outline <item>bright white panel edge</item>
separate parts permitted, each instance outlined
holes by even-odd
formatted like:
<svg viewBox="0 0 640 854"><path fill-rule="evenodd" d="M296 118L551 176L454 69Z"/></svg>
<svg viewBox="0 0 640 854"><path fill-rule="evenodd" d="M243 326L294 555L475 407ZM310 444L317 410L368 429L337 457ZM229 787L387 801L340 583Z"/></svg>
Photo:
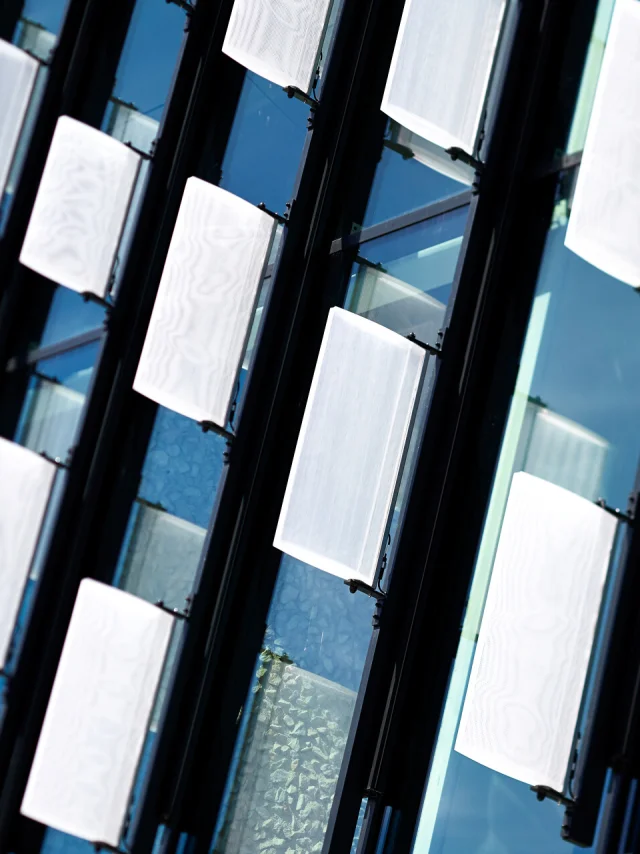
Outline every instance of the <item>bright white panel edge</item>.
<svg viewBox="0 0 640 854"><path fill-rule="evenodd" d="M331 0L310 0L307 4L308 8L314 8L318 11L317 19L322 24L308 51L305 62L296 74L283 68L284 62L279 62L274 50L274 64L245 49L233 41L233 31L242 15L247 16L252 8L256 10L256 22L261 11L264 16L272 17L276 33L278 26L286 26L287 17L290 21L304 9L305 3L296 2L293 9L286 9L286 3L281 4L286 13L277 17L267 3L256 0L235 0L222 49L225 54L252 72L282 88L293 87L305 93L309 92L315 78L322 41L325 33L329 15ZM298 44L304 41L304 35L295 37ZM281 53L283 47L281 43L277 46Z"/></svg>
<svg viewBox="0 0 640 854"><path fill-rule="evenodd" d="M0 599L0 669L5 666L15 626L40 534L57 470L55 464L30 450L0 437L0 534L0 588L2 592Z"/></svg>
<svg viewBox="0 0 640 854"><path fill-rule="evenodd" d="M614 516L582 497L523 471L514 475L495 560L454 750L489 768L530 785L545 786L562 793L573 750L573 742L617 524ZM550 572L557 582L552 597L546 596L548 612L544 615L536 609L541 579ZM553 611L564 614L566 625L559 625ZM548 646L543 649L539 627L548 625L543 634ZM561 644L552 634L566 630ZM522 713L529 728L522 728ZM518 588L518 574L524 583ZM527 618L536 617L528 627Z"/></svg>
<svg viewBox="0 0 640 854"><path fill-rule="evenodd" d="M277 226L277 222L272 216L246 201L219 187L191 176L187 181L165 265L159 289L133 386L134 390L159 404L200 423L208 421L225 428L227 422L255 310ZM176 273L174 261L180 254L183 241L184 221L189 199L197 194L208 195L207 203L217 209L216 213L222 216L228 211L232 211L252 226L250 237L259 244L254 247L255 259L246 251L251 248L250 240L236 246L237 261L232 265L237 269L255 260L248 273L243 303L236 308L246 321L242 323L242 332L232 346L235 356L233 378L224 388L218 387L206 405L196 405L186 394L173 391L152 376L156 368L158 343L156 326L165 305L170 299L171 279ZM204 378L220 354L208 351L209 366L201 364L195 366ZM189 230L189 242L191 246L198 242L198 235ZM215 346L215 335L210 343ZM203 239L205 247L210 241ZM207 226L206 219L201 225Z"/></svg>
<svg viewBox="0 0 640 854"><path fill-rule="evenodd" d="M640 232L640 175L637 148L633 141L640 132L640 5L637 0L617 0L614 10L590 119L565 239L566 247L601 271L635 288L640 287L640 242L637 237Z"/></svg>
<svg viewBox="0 0 640 854"><path fill-rule="evenodd" d="M341 308L331 308L326 326L308 398L274 540L274 546L283 552L314 567L344 579L358 579L370 585L374 582L382 552L386 528L381 529L377 535L375 562L364 571L359 567L347 565L289 539L284 532L286 526L288 509L294 492L298 463L304 451L306 429L309 423L316 390L320 381L324 359L327 349L331 324L336 317L344 318L355 326L372 334L378 339L385 338L396 346L400 345L410 354L417 358L419 367L414 376L410 405L404 419L400 449L393 476L387 490L384 518L388 521L412 422L419 389L422 381L425 363L425 351L402 336L374 322Z"/></svg>
<svg viewBox="0 0 640 854"><path fill-rule="evenodd" d="M10 91L3 97L2 86L0 82L0 104L3 108L0 113L0 199L4 193L13 163L19 138L22 130L40 65L36 59L12 44L0 39L0 76L10 83Z"/></svg>
<svg viewBox="0 0 640 854"><path fill-rule="evenodd" d="M81 581L21 808L22 814L57 830L93 842L118 848L127 815L134 783L176 618L162 610L126 592L90 579Z"/></svg>
<svg viewBox="0 0 640 854"><path fill-rule="evenodd" d="M404 127L426 140L445 150L457 147L471 156L474 152L475 142L479 130L494 63L507 4L507 0L501 0L497 24L491 52L492 59L483 76L482 97L476 106L474 122L475 132L473 138L462 138L424 116L392 103L391 92L402 46L412 9L412 4L420 2L424 6L429 0L405 0L404 9L381 105L381 111ZM447 65L451 62L450 56L446 58ZM435 164L432 168L440 171Z"/></svg>
<svg viewBox="0 0 640 854"><path fill-rule="evenodd" d="M61 116L57 122L19 259L24 266L60 285L80 293L92 293L102 298L107 294L114 262L122 236L142 157L126 145L99 130L67 116ZM80 181L73 176L81 156L83 160ZM105 168L110 174L100 175Z"/></svg>

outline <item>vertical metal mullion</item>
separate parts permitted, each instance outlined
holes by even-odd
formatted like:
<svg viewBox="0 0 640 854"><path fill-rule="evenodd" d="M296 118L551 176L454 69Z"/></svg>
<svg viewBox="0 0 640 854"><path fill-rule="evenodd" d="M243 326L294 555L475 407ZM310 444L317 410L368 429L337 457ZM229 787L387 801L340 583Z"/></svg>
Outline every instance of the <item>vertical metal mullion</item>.
<svg viewBox="0 0 640 854"><path fill-rule="evenodd" d="M394 851L409 851L421 799L424 777L435 741L450 670L459 635L461 619L506 414L555 193L555 181L549 178L532 188L527 177L528 164L544 156L546 128L566 35L574 14L588 15L596 6L583 10L569 4L521 2L491 147L472 212L457 283L457 292L403 530L396 554L394 573L371 659L371 667L363 680L361 710L353 722L325 844L325 854L348 853L362 797L371 798L359 850L371 854L377 849L377 834L369 831L370 824L380 825L382 813L388 806L398 806L398 820L394 826ZM557 146L572 116L567 113L555 126Z"/></svg>
<svg viewBox="0 0 640 854"><path fill-rule="evenodd" d="M227 0L219 4L204 3L194 11L188 38L165 121L162 126L134 240L109 323L87 405L84 423L74 455L53 536L41 573L41 579L27 633L9 696L9 708L0 737L0 777L5 785L0 798L0 848L8 851L8 841L15 845L16 854L38 851L35 824L20 817L18 811L80 577L113 571L86 558L100 538L102 524L109 509L110 487L117 480L118 472L112 461L119 452L117 442L126 434L129 403L133 394L131 386L184 183L194 166L194 149L200 153L199 124L211 120L210 98L203 89L203 70L214 25L229 14L231 3ZM233 69L228 75L230 91L237 92ZM80 63L83 45L76 45L75 55ZM209 87L215 81L210 73L204 84ZM229 127L221 127L220 134L228 135ZM220 51L213 49L214 65ZM213 35L221 43L219 28ZM197 103L200 113L193 114Z"/></svg>

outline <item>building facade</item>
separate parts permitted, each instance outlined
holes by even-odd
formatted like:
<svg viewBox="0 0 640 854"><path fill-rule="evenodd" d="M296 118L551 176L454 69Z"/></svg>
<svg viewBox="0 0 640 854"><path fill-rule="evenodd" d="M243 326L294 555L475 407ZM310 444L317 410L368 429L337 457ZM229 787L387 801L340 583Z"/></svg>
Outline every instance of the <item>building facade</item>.
<svg viewBox="0 0 640 854"><path fill-rule="evenodd" d="M640 443L640 300L635 287L565 245L598 84L608 66L607 41L613 10L639 0L517 0L481 2L408 2L434 16L434 44L460 44L459 55L419 54L425 71L415 88L443 90L443 102L467 103L487 67L472 151L436 143L389 116L390 69L398 68L403 4L372 0L336 0L323 9L309 90L279 83L267 67L290 50L268 26L323 4L203 0L6 0L0 11L0 68L18 67L17 49L31 78L0 78L0 179L0 272L0 436L7 440L0 480L0 578L9 591L17 530L25 517L16 447L27 448L52 474L13 616L5 612L7 648L0 674L0 853L86 854L97 849L152 854L556 854L582 847L603 854L640 852L638 734L640 542L633 525ZM412 342L424 365L397 454L371 579L325 566L275 539L292 485L309 398L327 347L324 328L337 307ZM493 612L514 487L525 475L558 498L557 537L570 528L570 493L612 522L602 589L587 595L585 533L578 525L558 573L575 564L575 587L551 592L567 631L545 621L554 608L530 602L540 635L524 683L533 685L538 651L546 645L563 690L583 664L586 676L563 694L555 681L544 719L527 738L538 747L548 726L573 738L563 786L540 786L464 755L459 728L468 687L490 696L475 653ZM143 392L138 366L155 320L156 297L172 276L196 283L198 264L227 280L237 275L224 264L249 252L231 231L214 255L198 238L199 209L184 219L182 248L173 256L189 178L223 189L272 223L245 326L229 333L229 350L240 347L221 424ZM375 403L365 379L341 400L335 367L326 392L338 409L316 432L343 438L330 449L311 447L310 520L319 483L330 483L321 533L341 518L347 540L385 475L371 422L399 405L379 370ZM140 662L112 691L113 719L104 712L105 657L122 641L121 661L141 656L146 637L101 627L108 599L94 613L96 645L86 645L86 676L66 695L58 665L67 656L86 578L131 595L173 621L170 640L149 647L146 674L160 665L141 739L124 743L116 727L131 712L127 689L144 683ZM49 208L42 199L61 116L70 134L98 131L136 166L125 194L110 176L94 193L90 169L73 172L85 151L65 142ZM169 305L169 374L180 353L192 365L208 329L228 330L220 303L199 327L180 300ZM58 699L73 750L58 755L60 803L44 822L38 779ZM228 35L239 9L261 10L263 74L232 57ZM78 804L92 796L98 822L115 814L118 840L64 831L56 815L75 811L70 779L76 780ZM116 240L103 290L60 283L67 274L87 282L109 233ZM640 126L640 89L633 84L640 34L628 57L629 89L618 107ZM610 163L616 217L638 183ZM535 576L537 541L551 542L547 528L533 531L516 564ZM80 244L94 234L81 267L66 265L57 240ZM91 223L74 221L74 199L92 195ZM377 475L351 491L350 467ZM67 205L64 223L47 213L63 196ZM589 606L594 625L573 653ZM636 219L622 236L637 255ZM620 139L639 152L638 135L622 127ZM526 600L512 638L528 630ZM186 368L173 385L181 395L192 380ZM559 701L571 694L580 707L573 717ZM74 736L88 748L78 772ZM523 593L507 585L508 611ZM505 676L505 691L518 693L517 677ZM357 376L346 352L342 377ZM488 36L480 25L493 14L497 23ZM128 761L131 785L118 782ZM107 796L126 801L123 816ZM122 217L109 219L124 197Z"/></svg>

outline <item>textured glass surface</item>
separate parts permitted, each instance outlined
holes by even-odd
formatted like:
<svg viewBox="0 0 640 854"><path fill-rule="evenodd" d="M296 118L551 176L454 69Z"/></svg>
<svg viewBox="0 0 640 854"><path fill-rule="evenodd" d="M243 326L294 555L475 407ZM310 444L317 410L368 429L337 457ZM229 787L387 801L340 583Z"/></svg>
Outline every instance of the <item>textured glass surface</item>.
<svg viewBox="0 0 640 854"><path fill-rule="evenodd" d="M247 202L197 178L190 178L187 182L135 380L134 389L159 403L199 422L212 422L224 427L235 391L240 367L275 228L275 219Z"/></svg>
<svg viewBox="0 0 640 854"><path fill-rule="evenodd" d="M85 578L81 584L64 645L21 809L24 815L63 831L90 841L118 846L126 817L132 788L175 619L162 610L119 590Z"/></svg>
<svg viewBox="0 0 640 854"><path fill-rule="evenodd" d="M255 204L264 202L268 208L281 214L286 213L286 204L292 200L295 181L307 132L308 106L296 99L291 98L279 87L250 72L245 77L236 115L223 162L220 186Z"/></svg>
<svg viewBox="0 0 640 854"><path fill-rule="evenodd" d="M336 683L311 673L272 653L263 652L247 721L244 746L236 772L235 784L228 803L225 820L213 851L228 854L254 854L267 849L272 854L320 851L336 786L349 725L355 704L356 693Z"/></svg>
<svg viewBox="0 0 640 854"><path fill-rule="evenodd" d="M38 69L38 62L22 50L0 39L0 199L3 194L33 89Z"/></svg>
<svg viewBox="0 0 640 854"><path fill-rule="evenodd" d="M513 476L455 747L458 752L493 769L531 785L543 785L562 793L573 752L574 736L617 523L616 518L583 497L522 471Z"/></svg>
<svg viewBox="0 0 640 854"><path fill-rule="evenodd" d="M75 443L84 408L84 404L91 380L93 369L99 350L99 342L97 342L36 363L36 372L30 382L16 435L17 442L39 453L44 451L48 456L65 461Z"/></svg>
<svg viewBox="0 0 640 854"><path fill-rule="evenodd" d="M640 170L638 166L638 155L640 140L640 3L636 0L617 0L603 62L572 206L566 237L567 247L604 272L634 287L640 287Z"/></svg>
<svg viewBox="0 0 640 854"><path fill-rule="evenodd" d="M20 256L21 263L57 283L81 293L90 292L102 297L107 293L113 264L137 174L140 158L130 149L97 130L63 115L58 121Z"/></svg>
<svg viewBox="0 0 640 854"><path fill-rule="evenodd" d="M444 149L457 147L469 153L474 151L505 8L507 0L487 0L481 4L474 0L406 0L402 19L382 104L382 111L413 132Z"/></svg>
<svg viewBox="0 0 640 854"><path fill-rule="evenodd" d="M8 654L12 636L31 566L56 472L56 466L42 457L5 439L0 439L0 588L2 592L0 599L0 669L4 667Z"/></svg>
<svg viewBox="0 0 640 854"><path fill-rule="evenodd" d="M564 180L559 188L559 200L549 234L498 465L460 639L427 786L414 850L415 854L466 854L473 850L488 854L540 854L562 854L573 849L559 837L563 808L551 802L538 803L527 785L491 770L453 751L457 729L513 472L523 469L591 500L602 496L608 505L624 508L634 482L640 449L637 425L640 421L640 340L636 334L640 319L640 300L632 289L591 266L564 246L567 204L565 196L571 180Z"/></svg>
<svg viewBox="0 0 640 854"><path fill-rule="evenodd" d="M423 371L425 351L401 336L343 309L335 308L330 311L305 411L274 542L277 548L312 565L346 579L359 578L372 585L376 574L386 533L386 527Z"/></svg>
<svg viewBox="0 0 640 854"><path fill-rule="evenodd" d="M322 41L331 0L281 0L276 4L268 0L235 0L223 47L223 51L250 70L282 87L292 86L304 92L310 89L316 73L320 46Z"/></svg>

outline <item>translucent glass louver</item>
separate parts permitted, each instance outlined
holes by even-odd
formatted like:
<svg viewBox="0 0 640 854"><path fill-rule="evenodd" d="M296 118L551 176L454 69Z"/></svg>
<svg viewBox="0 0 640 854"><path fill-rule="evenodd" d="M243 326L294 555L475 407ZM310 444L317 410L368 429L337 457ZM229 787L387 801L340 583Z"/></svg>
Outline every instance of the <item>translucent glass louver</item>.
<svg viewBox="0 0 640 854"><path fill-rule="evenodd" d="M106 295L114 262L138 171L140 157L128 147L97 130L64 115L58 120L20 256L21 263L56 283L81 293L93 293L102 298Z"/></svg>
<svg viewBox="0 0 640 854"><path fill-rule="evenodd" d="M617 523L613 516L584 498L525 472L514 474L498 547L456 743L456 751L490 768L531 785L545 786L562 793L573 749L573 741Z"/></svg>
<svg viewBox="0 0 640 854"><path fill-rule="evenodd" d="M193 177L187 182L134 384L135 390L164 406L200 422L211 422L224 427L235 391L239 370L267 261L276 223L273 218L256 207L224 190Z"/></svg>
<svg viewBox="0 0 640 854"><path fill-rule="evenodd" d="M339 308L330 312L304 415L274 542L277 548L307 563L345 579L359 579L371 585L375 578L386 534L386 527L410 427L425 360L425 351L401 336L373 322Z"/></svg>
<svg viewBox="0 0 640 854"><path fill-rule="evenodd" d="M311 87L316 71L320 50L329 12L330 0L239 0L235 0L222 51L250 70L282 87L294 87L306 93Z"/></svg>
<svg viewBox="0 0 640 854"><path fill-rule="evenodd" d="M444 149L456 147L472 155L480 127L485 100L507 0L406 0L403 15L382 103L382 111L409 130Z"/></svg>
<svg viewBox="0 0 640 854"><path fill-rule="evenodd" d="M0 437L0 670L5 665L14 629L38 540L56 472L56 466L41 456Z"/></svg>
<svg viewBox="0 0 640 854"><path fill-rule="evenodd" d="M602 271L634 287L640 287L640 122L640 3L636 0L617 0L614 11L575 192L565 243L568 248Z"/></svg>
<svg viewBox="0 0 640 854"><path fill-rule="evenodd" d="M0 199L4 192L14 158L19 137L23 126L39 67L38 61L22 50L4 40L0 40Z"/></svg>
<svg viewBox="0 0 640 854"><path fill-rule="evenodd" d="M175 619L162 610L127 593L86 578L81 583L62 653L21 809L24 815L59 830L93 842L118 846L127 814L132 789Z"/></svg>

